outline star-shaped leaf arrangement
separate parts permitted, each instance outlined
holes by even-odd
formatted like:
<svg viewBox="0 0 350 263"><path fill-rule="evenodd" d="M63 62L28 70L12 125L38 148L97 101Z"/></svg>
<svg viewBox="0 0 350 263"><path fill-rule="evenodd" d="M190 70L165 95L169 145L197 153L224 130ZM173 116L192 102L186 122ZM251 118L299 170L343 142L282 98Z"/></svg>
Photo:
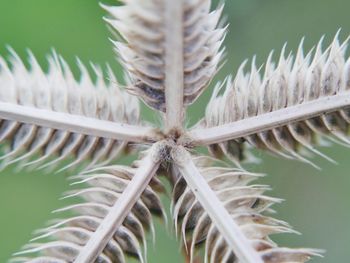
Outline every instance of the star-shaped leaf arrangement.
<svg viewBox="0 0 350 263"><path fill-rule="evenodd" d="M244 61L234 77L230 76L216 84L202 120L190 128L186 127L186 109L205 91L220 68L225 53L222 44L228 27L221 19L224 4L213 8L210 0L124 0L120 6L102 6L107 12L105 20L115 34L113 46L125 70L126 87L122 88L109 66L106 74L98 65L92 65L96 80L92 80L85 65L79 61L80 79L76 79L66 61L55 53L48 57L49 69L46 73L41 67L33 54L29 52L29 68L12 49L9 63L0 57L0 140L8 146L1 157L5 165L14 164L18 167L55 168L57 172L83 165L79 172L72 175L75 189L65 193L64 198L77 200L75 204L54 211L63 215L38 233L10 262L52 263L75 262L126 262L130 256L146 262L147 241L146 232L154 233L153 216L167 217L159 196L166 190L159 176L164 175L172 186L172 219L189 261L258 263L263 262L306 262L313 256L319 256L321 251L313 249L280 247L268 237L273 233L295 233L288 224L271 216L272 205L282 200L264 195L269 186L250 183L264 175L246 171L243 167L244 162L256 162L248 148L257 148L288 159L294 159L317 167L309 158L315 155L334 161L314 147L328 140L341 144L350 144L348 136L350 120L350 60L344 57L348 41L340 44L337 33L330 46L324 49L321 41L311 50L304 54L302 41L296 54L287 54L284 47L276 64L272 60L272 52L263 66L257 66L254 58L249 66ZM158 127L144 121L139 107L139 99L163 117L162 127ZM140 157L130 166L117 164L119 155L134 151ZM207 146L207 155L196 149ZM63 164L66 159L72 156L74 161Z"/></svg>

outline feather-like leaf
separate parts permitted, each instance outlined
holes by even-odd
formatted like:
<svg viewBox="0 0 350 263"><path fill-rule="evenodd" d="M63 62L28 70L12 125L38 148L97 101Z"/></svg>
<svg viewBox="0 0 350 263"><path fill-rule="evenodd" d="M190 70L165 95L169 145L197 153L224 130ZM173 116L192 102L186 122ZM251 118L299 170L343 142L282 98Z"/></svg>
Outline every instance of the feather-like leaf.
<svg viewBox="0 0 350 263"><path fill-rule="evenodd" d="M83 250L87 243L94 235L113 206L124 192L134 175L137 167L119 166L116 165L104 168L99 168L88 171L83 174L73 177L76 181L74 185L84 185L85 187L70 191L64 194L64 199L69 198L80 199L78 203L56 210L55 213L63 212L71 214L70 218L53 220L48 227L37 231L37 236L16 255L25 255L25 257L18 257L13 259L14 262L40 262L44 263L55 262L73 262ZM123 221L123 224L117 229L113 231L114 233L101 254L97 256L97 262L126 262L126 256L136 257L141 262L145 261L146 253L143 255L142 246L147 252L147 244L146 233L149 229L154 236L154 230L152 214L166 217L156 188L161 189L162 185L158 179L154 177L141 196L136 202L132 209Z"/></svg>
<svg viewBox="0 0 350 263"><path fill-rule="evenodd" d="M61 112L114 122L134 124L139 123L139 110L137 100L119 89L115 81L115 77L110 69L108 75L110 82L105 82L102 70L98 66L93 66L97 78L95 83L91 78L85 66L78 60L78 64L80 71L80 80L76 80L67 64L62 58L58 59L56 54L48 57L49 69L47 73L43 71L32 53L29 53L30 70L27 68L15 52L11 50L11 68L4 59L0 57L0 101L13 104L20 105L57 112ZM64 130L58 130L41 126L5 119L0 119L0 142L7 142L1 159L3 167L19 161L22 166L32 165L44 167L58 165L69 156L74 156L74 161L65 168L74 166L88 160L90 167L98 162L114 160L125 146L126 142L105 138L74 133Z"/></svg>
<svg viewBox="0 0 350 263"><path fill-rule="evenodd" d="M282 200L276 198L268 197L263 193L270 188L264 185L249 185L249 183L257 178L261 177L261 175L248 172L239 168L231 168L215 166L212 160L207 158L205 162L202 157L195 157L193 160L197 166L201 174L215 193L227 211L249 241L250 245L256 250L264 262L277 262L281 263L294 262L305 262L309 260L310 256L319 255L318 251L309 249L298 249L280 248L268 237L273 234L284 233L297 233L285 222L278 220L266 215L270 210L270 206ZM178 232L180 232L185 246L192 261L196 252L199 248L204 246L205 258L206 262L241 262L240 260L226 243L224 238L218 230L208 214L196 198L190 188L186 186L185 179L179 175L175 175L178 179L174 186L173 197L173 219ZM174 168L175 173L179 172Z"/></svg>
<svg viewBox="0 0 350 263"><path fill-rule="evenodd" d="M262 78L253 60L251 69L249 73L244 73L245 62L241 65L235 78L227 78L226 83L218 84L206 111L205 121L201 125L211 127L259 116L268 113L318 100L322 98L332 98L332 96L346 94L349 90L349 70L350 60L344 58L345 53L348 42L339 43L337 34L332 43L326 50L322 51L322 40L318 43L312 58L311 51L306 55L303 54L302 40L293 63L293 55L286 56L284 46L277 66L271 61L272 57L271 53L265 67L265 71ZM332 112L311 117L305 116L304 120L280 125L276 124L273 129L251 134L244 137L210 146L211 152L218 156L223 154L237 162L244 160L244 142L248 142L252 146L269 151L270 153L291 159L295 159L314 165L307 159L314 154L318 155L330 161L332 160L313 147L317 145L325 145L325 139L348 146L350 142L348 135L350 126L349 105Z"/></svg>
<svg viewBox="0 0 350 263"><path fill-rule="evenodd" d="M113 29L117 31L124 40L114 42L115 48L125 68L132 75L132 92L140 96L151 107L164 112L166 111L166 96L165 92L167 75L167 64L171 62L166 60L166 53L176 52L173 50L167 50L166 38L175 32L169 32L171 28L166 25L166 9L170 2L154 0L140 1L132 0L124 1L124 5L115 7L105 7L111 17L106 19ZM183 64L181 79L176 80L179 86L183 86L183 103L187 105L192 103L206 88L216 72L221 59L223 52L220 48L227 28L222 28L219 21L223 6L214 11L210 12L211 1L205 0L181 1L181 13L182 21L179 21L182 33L177 41L181 42L183 47L180 55L182 63L173 66L179 67ZM170 17L171 24L177 23L176 18ZM180 93L180 87L174 87L179 89Z"/></svg>

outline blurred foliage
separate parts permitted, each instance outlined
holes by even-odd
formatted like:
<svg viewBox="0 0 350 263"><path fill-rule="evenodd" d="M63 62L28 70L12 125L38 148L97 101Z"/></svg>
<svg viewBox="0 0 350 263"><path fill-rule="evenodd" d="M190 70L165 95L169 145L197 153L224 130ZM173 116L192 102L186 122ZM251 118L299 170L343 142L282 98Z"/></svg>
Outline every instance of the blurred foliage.
<svg viewBox="0 0 350 263"><path fill-rule="evenodd" d="M257 153L263 160L261 164L248 167L254 171L263 172L269 175L261 181L273 185L272 195L287 199L285 203L277 207L278 217L289 222L298 230L303 233L303 237L290 235L275 238L284 245L313 247L326 249L325 259L313 259L313 262L349 262L350 227L346 224L350 221L349 192L350 184L348 157L350 152L338 145L323 151L338 161L340 165L333 165L317 158L314 160L324 170L318 171L304 164L278 159ZM104 13L96 0L0 0L0 54L8 56L6 45L11 45L24 59L26 55L26 48L30 48L37 56L42 65L46 66L45 57L54 48L67 59L70 65L76 70L75 61L76 55L86 63L90 61L101 64L110 63L117 74L121 76L121 70L115 60L115 56L108 38L110 34L102 19ZM230 26L226 41L228 61L217 77L221 79L228 74L233 74L242 61L256 54L258 63L263 63L271 49L275 49L277 54L286 40L291 51L295 50L301 38L306 35L305 47L308 49L315 45L322 35L326 33L326 43L330 42L338 28L343 27L341 40L350 33L349 15L350 1L346 0L236 0L227 2L224 11ZM17 250L30 239L33 230L42 227L47 220L54 217L49 212L63 206L63 202L58 200L62 192L68 189L67 175L41 171L25 172L16 172L16 167L1 172L0 181L0 262L4 262ZM149 255L149 262L182 262L179 251L179 246L172 235L172 230L168 230L163 224L158 224L156 242L154 250L150 244ZM188 124L194 123L201 117L210 93L210 88L190 110L188 114ZM146 119L160 123L160 117L145 108L143 114ZM116 3L114 0L103 0L108 4Z"/></svg>

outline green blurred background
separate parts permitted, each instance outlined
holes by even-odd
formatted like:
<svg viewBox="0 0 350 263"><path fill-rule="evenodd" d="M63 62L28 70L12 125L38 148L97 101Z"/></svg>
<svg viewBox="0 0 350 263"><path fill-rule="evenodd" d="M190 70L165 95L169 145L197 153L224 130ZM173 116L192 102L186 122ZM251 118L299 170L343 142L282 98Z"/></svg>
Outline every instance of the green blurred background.
<svg viewBox="0 0 350 263"><path fill-rule="evenodd" d="M311 262L349 262L350 248L350 204L349 151L339 146L322 150L338 161L340 165L333 165L317 158L313 160L323 168L321 172L299 162L290 162L258 153L256 154L264 160L262 164L249 167L252 171L265 172L268 176L261 181L273 186L272 195L286 199L283 204L275 207L279 218L287 221L303 234L302 236L291 235L279 236L274 239L284 245L322 248L328 250L323 259L315 259ZM10 45L25 59L25 49L30 48L45 67L45 56L54 47L74 68L75 56L79 57L85 62L110 63L120 76L120 68L117 64L108 38L110 34L102 19L104 13L96 0L0 0L0 54L7 57L6 45ZM341 40L345 38L350 32L349 12L350 8L350 0L228 0L224 12L230 24L228 35L226 42L228 57L228 62L220 73L218 79L234 72L243 60L257 54L259 63L263 63L271 49L279 51L286 40L290 50L295 50L301 38L306 35L306 49L310 48L326 33L326 43L330 42L338 28L342 28ZM49 211L64 206L63 202L58 200L62 192L70 188L64 175L45 174L41 172L16 172L14 168L2 172L0 176L0 262L4 262L16 251L31 238L33 230L42 227L48 219L53 218ZM149 262L182 262L176 240L171 237L171 230L158 223L155 247L149 246ZM210 88L190 110L188 123L194 123L201 116L210 92ZM159 123L160 117L144 109L145 118ZM104 0L103 3L115 3L115 0Z"/></svg>

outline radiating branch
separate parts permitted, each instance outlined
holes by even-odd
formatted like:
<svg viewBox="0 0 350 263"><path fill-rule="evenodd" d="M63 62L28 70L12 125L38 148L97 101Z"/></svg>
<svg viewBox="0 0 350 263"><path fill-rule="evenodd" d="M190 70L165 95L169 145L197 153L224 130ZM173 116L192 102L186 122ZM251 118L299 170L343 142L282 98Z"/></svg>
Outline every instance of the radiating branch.
<svg viewBox="0 0 350 263"><path fill-rule="evenodd" d="M0 102L0 118L38 125L44 127L62 130L111 139L122 140L134 142L158 141L161 137L154 128L130 125L128 124L111 122L83 116L53 111L3 102Z"/></svg>
<svg viewBox="0 0 350 263"><path fill-rule="evenodd" d="M189 143L194 146L203 145L208 145L244 137L264 131L296 122L309 119L327 113L336 111L350 106L350 92L344 92L336 95L324 97L300 104L252 117L210 128L200 128L190 131L186 136L190 141Z"/></svg>
<svg viewBox="0 0 350 263"><path fill-rule="evenodd" d="M188 185L215 225L239 259L246 263L264 263L259 255L253 248L251 244L242 231L233 219L220 201L217 196L200 173L198 169L195 165L189 153L181 145L173 150L172 155L174 161Z"/></svg>
<svg viewBox="0 0 350 263"><path fill-rule="evenodd" d="M166 65L165 74L165 92L166 108L165 125L167 130L174 128L181 128L184 115L183 111L184 107L183 103L184 89L183 83L184 79L183 64L184 64L183 57L183 0L173 1L175 0L166 0L165 3L165 33L166 31L165 40L165 61Z"/></svg>
<svg viewBox="0 0 350 263"><path fill-rule="evenodd" d="M98 256L99 256L118 228L122 223L134 205L139 199L141 195L148 185L158 168L161 160L159 159L160 149L162 142L153 145L146 157L141 160L140 165L129 184L115 204L109 211L108 215L103 220L88 242L80 252L74 263L81 263L94 262Z"/></svg>

